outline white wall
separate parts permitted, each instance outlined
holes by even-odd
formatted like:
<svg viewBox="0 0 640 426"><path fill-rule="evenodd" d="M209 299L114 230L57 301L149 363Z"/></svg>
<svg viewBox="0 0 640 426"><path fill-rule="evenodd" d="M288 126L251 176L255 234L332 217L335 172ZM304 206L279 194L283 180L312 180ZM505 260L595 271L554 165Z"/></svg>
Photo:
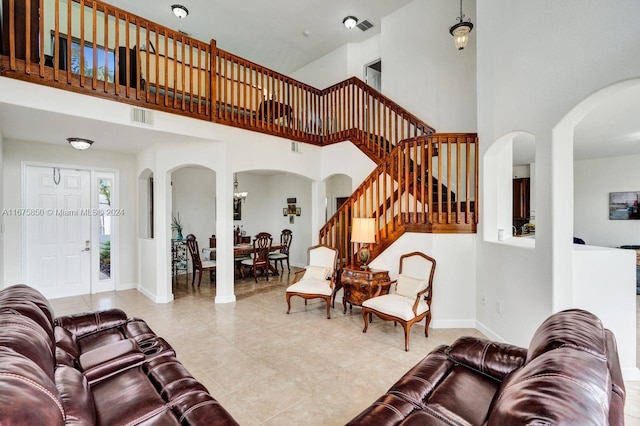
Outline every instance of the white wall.
<svg viewBox="0 0 640 426"><path fill-rule="evenodd" d="M640 191L640 175L638 171L640 163L640 155L633 156L617 157L578 161L574 162L574 234L583 239L590 245L610 247L616 247L622 245L640 245L640 220L609 220L609 192Z"/></svg>
<svg viewBox="0 0 640 426"><path fill-rule="evenodd" d="M353 184L352 179L345 175L335 175L330 177L326 181L326 187L327 209L326 208L327 219L331 217L336 211L336 199L338 198L349 197L353 192Z"/></svg>
<svg viewBox="0 0 640 426"><path fill-rule="evenodd" d="M476 266L475 247L476 235L470 234L434 234L406 233L370 263L372 268L389 270L391 279L396 279L398 275L399 257L403 254L415 251L420 251L436 259L437 264L433 284L432 317L432 327L437 328L475 328L475 270Z"/></svg>
<svg viewBox="0 0 640 426"><path fill-rule="evenodd" d="M212 170L198 167L185 167L176 170L171 174L172 192L172 217L178 213L183 224L183 229L182 233L185 238L189 234L195 235L200 247L209 247L209 237L215 233L216 215L215 209L216 201L216 175ZM175 230L171 236L175 237Z"/></svg>
<svg viewBox="0 0 640 426"><path fill-rule="evenodd" d="M290 74L291 77L319 89L324 89L332 85L342 81L350 77L349 72L349 62L348 58L349 52L348 45L345 44L332 52L296 71Z"/></svg>
<svg viewBox="0 0 640 426"><path fill-rule="evenodd" d="M476 45L477 29L472 32L468 46L462 52L455 49L448 27L454 24L459 13L458 4L447 0L417 0L382 19L381 33L361 43L345 45L291 74L292 77L318 88L323 89L354 75L362 79L364 65L378 58L382 58L382 92L403 107L441 132L476 132ZM475 13L475 0L464 3L464 14L476 24ZM443 16L451 17L451 22L443 23Z"/></svg>
<svg viewBox="0 0 640 426"><path fill-rule="evenodd" d="M581 245L575 245L573 250L574 266L573 294L575 307L585 309L597 315L602 321L605 327L611 330L615 334L620 358L620 362L624 370L625 378L630 378L635 375L637 380L637 372L632 371L636 364L635 356L637 332L635 328L629 324L636 324L636 256L634 251L614 249ZM608 269L601 267L602 263L609 265ZM613 305L617 309L610 309ZM595 281L597 285L591 285Z"/></svg>
<svg viewBox="0 0 640 426"><path fill-rule="evenodd" d="M137 247L136 217L137 213L136 200L137 180L135 170L135 157L131 155L101 151L92 149L81 152L66 146L19 141L5 139L3 150L4 179L3 184L5 207L18 208L22 206L22 162L27 161L79 166L97 169L118 169L120 173L120 206L126 214L119 216L120 270L119 288L136 287L138 278L137 265L132 259L136 259ZM22 282L22 221L19 216L4 217L6 230L4 242L5 257L3 266L5 286Z"/></svg>
<svg viewBox="0 0 640 426"><path fill-rule="evenodd" d="M574 305L572 283L575 278L572 240L573 228L573 189L572 128L555 128L570 110L598 90L616 82L640 75L640 56L627 54L619 47L633 45L640 37L640 28L632 21L640 12L640 3L630 0L617 1L615 9L602 2L590 2L587 6L579 0L523 2L498 0L491 2L477 2L477 108L483 182L495 182L495 167L487 167L484 156L501 137L515 131L525 131L535 136L536 237L534 250L486 242L487 238L478 238L478 255L477 294L501 298L504 305L514 307L497 315L488 302L486 309L478 308L478 322L506 340L518 344L527 344L536 325L553 311ZM487 201L495 188L482 183L482 209L480 217L486 222L495 223L499 213L495 205ZM604 307L609 313L618 310L625 303L612 303ZM601 288L603 284L592 279L587 285ZM610 268L603 260L596 264L605 271ZM567 27L566 22L579 22L580 25ZM630 348L625 341L621 346Z"/></svg>
<svg viewBox="0 0 640 426"><path fill-rule="evenodd" d="M383 66L382 79L382 92L418 117L432 126L439 132L476 132L476 39L485 28L475 18L475 1L464 1L464 13L476 26L470 35L468 46L462 52L455 49L452 36L448 33L448 27L456 23L456 18L459 14L459 3L448 0L416 0L382 19L381 45Z"/></svg>

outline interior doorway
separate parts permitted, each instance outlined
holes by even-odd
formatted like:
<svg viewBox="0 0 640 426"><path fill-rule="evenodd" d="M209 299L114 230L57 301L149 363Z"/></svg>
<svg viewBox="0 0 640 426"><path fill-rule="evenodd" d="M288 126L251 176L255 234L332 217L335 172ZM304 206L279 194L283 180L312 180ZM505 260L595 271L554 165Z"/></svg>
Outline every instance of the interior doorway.
<svg viewBox="0 0 640 426"><path fill-rule="evenodd" d="M381 92L381 82L382 74L381 63L381 59L378 59L364 66L364 81L369 85L374 88L379 92Z"/></svg>

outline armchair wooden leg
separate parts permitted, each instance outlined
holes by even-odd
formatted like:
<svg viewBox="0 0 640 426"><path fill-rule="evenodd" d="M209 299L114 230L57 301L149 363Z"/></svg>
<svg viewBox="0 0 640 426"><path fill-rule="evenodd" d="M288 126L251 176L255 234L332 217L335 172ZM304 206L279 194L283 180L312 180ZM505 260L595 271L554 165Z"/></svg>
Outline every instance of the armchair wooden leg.
<svg viewBox="0 0 640 426"><path fill-rule="evenodd" d="M363 307L362 312L364 323L363 333L366 333L369 323L369 315L371 315L371 313L370 312L368 316L367 313L368 313L366 308L364 308Z"/></svg>
<svg viewBox="0 0 640 426"><path fill-rule="evenodd" d="M409 351L409 335L411 324L407 323L406 323L402 325L404 326L405 345L405 351Z"/></svg>
<svg viewBox="0 0 640 426"><path fill-rule="evenodd" d="M331 303L331 299L330 297L325 299L326 300L327 308L327 319L330 319L330 313Z"/></svg>
<svg viewBox="0 0 640 426"><path fill-rule="evenodd" d="M286 300L288 308L286 313L289 314L290 312L291 305L290 304L290 299L292 295L288 293L286 293Z"/></svg>
<svg viewBox="0 0 640 426"><path fill-rule="evenodd" d="M431 315L429 311L425 319L425 337L428 337L428 330L430 323L431 319Z"/></svg>

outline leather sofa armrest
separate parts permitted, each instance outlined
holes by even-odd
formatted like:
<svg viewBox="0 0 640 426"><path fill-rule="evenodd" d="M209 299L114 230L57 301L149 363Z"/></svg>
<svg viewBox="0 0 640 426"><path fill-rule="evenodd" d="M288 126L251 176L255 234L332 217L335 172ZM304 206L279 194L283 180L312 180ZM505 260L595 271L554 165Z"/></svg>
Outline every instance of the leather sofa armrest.
<svg viewBox="0 0 640 426"><path fill-rule="evenodd" d="M132 339L126 339L83 353L79 358L78 362L87 380L91 383L111 375L114 373L138 364L145 360L145 356L141 351L136 341Z"/></svg>
<svg viewBox="0 0 640 426"><path fill-rule="evenodd" d="M55 319L55 325L62 327L74 334L76 338L96 332L107 329L120 326L125 324L127 320L127 316L125 312L119 309L108 309L110 310L98 311L89 313L85 313L59 317Z"/></svg>
<svg viewBox="0 0 640 426"><path fill-rule="evenodd" d="M508 344L491 341L471 336L457 339L445 352L448 358L452 361L462 365L501 382L507 375L524 364L527 354L527 349Z"/></svg>

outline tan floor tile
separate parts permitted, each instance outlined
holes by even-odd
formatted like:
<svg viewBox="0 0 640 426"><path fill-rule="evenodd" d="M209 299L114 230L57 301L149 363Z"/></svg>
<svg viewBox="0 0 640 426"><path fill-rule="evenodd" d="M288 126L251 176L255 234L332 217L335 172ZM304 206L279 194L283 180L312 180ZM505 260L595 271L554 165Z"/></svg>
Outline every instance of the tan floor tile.
<svg viewBox="0 0 640 426"><path fill-rule="evenodd" d="M303 298L291 298L291 314L286 314L285 290L292 275L286 273L267 282L261 277L256 285L252 278L235 281L236 303L215 305L215 288L205 276L200 287L192 287L183 275L174 287L174 301L166 304L155 304L136 290L130 290L52 300L52 305L57 316L99 309L121 308L130 316L143 318L155 332L170 343L185 366L231 414L241 425L342 425L358 414L385 392L408 370L440 344L450 344L461 335L484 336L475 329L430 329L428 339L424 335L424 324L418 324L411 328L410 352L404 352L404 335L402 327L375 317L366 333L362 333L363 321L360 308L356 307L344 314L340 298L331 312L331 320L326 319L326 306L323 300L310 300L305 306ZM625 420L627 425L640 425L640 382L628 382Z"/></svg>

